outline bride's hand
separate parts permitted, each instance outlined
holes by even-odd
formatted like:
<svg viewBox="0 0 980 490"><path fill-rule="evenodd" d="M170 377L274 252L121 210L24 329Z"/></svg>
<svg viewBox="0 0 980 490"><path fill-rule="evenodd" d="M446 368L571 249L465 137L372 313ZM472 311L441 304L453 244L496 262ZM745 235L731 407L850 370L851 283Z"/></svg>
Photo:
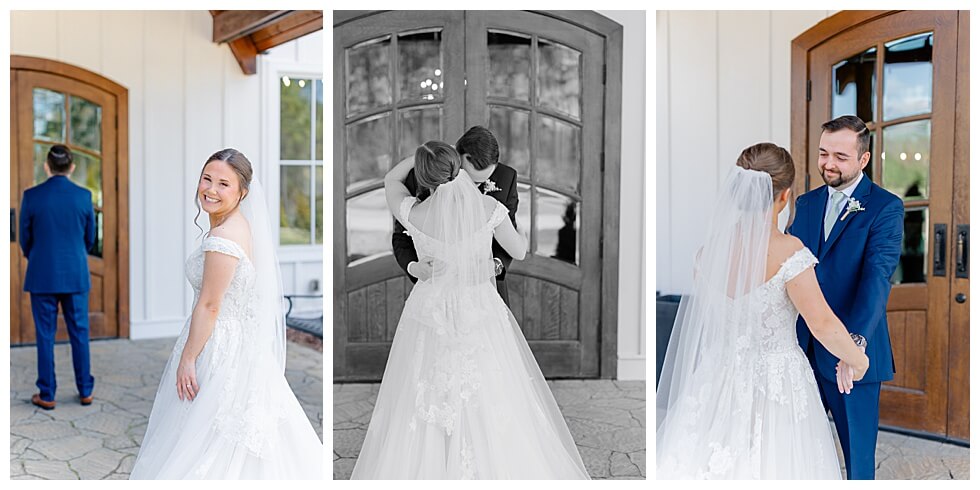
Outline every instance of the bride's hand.
<svg viewBox="0 0 980 490"><path fill-rule="evenodd" d="M854 375L853 369L843 361L840 360L836 368L836 375L839 392L843 394L849 394L853 387Z"/></svg>
<svg viewBox="0 0 980 490"><path fill-rule="evenodd" d="M193 401L199 391L199 388L196 377L196 373L195 360L191 359L186 359L182 357L179 363L176 375L178 398L183 401Z"/></svg>

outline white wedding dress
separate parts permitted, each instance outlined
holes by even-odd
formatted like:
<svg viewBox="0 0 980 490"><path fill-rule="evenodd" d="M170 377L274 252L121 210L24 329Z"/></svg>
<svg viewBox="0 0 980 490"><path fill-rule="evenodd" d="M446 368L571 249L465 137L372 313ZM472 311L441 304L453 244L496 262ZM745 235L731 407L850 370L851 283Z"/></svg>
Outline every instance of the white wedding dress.
<svg viewBox="0 0 980 490"><path fill-rule="evenodd" d="M283 375L285 345L278 318L282 311L266 315L263 306L279 307L282 298L272 298L278 288L268 286L278 281L278 270L270 240L263 234L261 239L253 239L255 264L236 241L209 235L185 262L185 275L195 291L195 305L201 293L206 252L222 253L239 259L232 280L225 293L213 331L196 361L196 375L200 391L193 401L180 401L176 391L176 370L191 327L189 317L175 344L159 385L139 452L130 479L322 479L323 449L321 441ZM250 198L263 202L254 181ZM251 220L253 233L262 231L262 224Z"/></svg>
<svg viewBox="0 0 980 490"><path fill-rule="evenodd" d="M822 404L812 368L797 341L796 322L799 314L786 292L786 283L818 261L805 246L787 259L777 274L752 295L734 301L755 302L765 309L761 313L764 321L736 340L736 356L740 367L729 372L702 372L683 395L657 442L657 479L691 478L704 479L841 479L840 468L828 418ZM723 393L725 398L705 399L701 393ZM711 415L732 414L720 419Z"/></svg>
<svg viewBox="0 0 980 490"><path fill-rule="evenodd" d="M449 245L421 231L408 218L416 198L405 198L398 217L412 237L419 257L441 259L448 280L418 281L407 299L396 332L368 430L351 479L589 479L588 475L562 415L516 321L496 291L491 272L475 265L490 262L493 229L508 216L506 207L496 201L492 212L483 212L484 204L471 238ZM457 179L441 186L429 199L435 200L430 212L451 192L457 192L453 207L462 200L482 198L463 170ZM482 270L476 277L459 271L468 268Z"/></svg>
<svg viewBox="0 0 980 490"><path fill-rule="evenodd" d="M767 173L734 167L718 196L707 240L698 257L693 293L681 300L657 391L657 479L841 479L834 439L811 366L797 341L796 326L799 313L786 291L786 284L818 261L805 246L786 259L772 278L764 279L772 218L772 180Z"/></svg>

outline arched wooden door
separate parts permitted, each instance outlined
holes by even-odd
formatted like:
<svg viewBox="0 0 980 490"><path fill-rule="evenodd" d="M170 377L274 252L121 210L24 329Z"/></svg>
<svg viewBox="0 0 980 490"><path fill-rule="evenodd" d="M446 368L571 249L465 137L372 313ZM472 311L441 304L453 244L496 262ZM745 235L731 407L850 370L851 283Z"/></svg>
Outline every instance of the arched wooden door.
<svg viewBox="0 0 980 490"><path fill-rule="evenodd" d="M905 222L902 254L886 309L896 368L895 379L883 385L881 397L881 425L968 439L969 410L968 361L969 310L968 241L969 235L968 194L968 122L968 74L966 57L968 14L954 11L904 11L900 12L843 12L827 19L794 41L794 87L798 96L806 93L807 103L794 102L793 154L808 184L800 184L800 191L823 185L816 162L822 123L840 115L854 114L866 121L872 132L872 161L865 170L867 178L905 200Z"/></svg>
<svg viewBox="0 0 980 490"><path fill-rule="evenodd" d="M76 171L70 176L74 182L92 191L97 227L97 244L88 257L91 280L89 299L90 336L94 339L128 336L128 275L127 132L127 89L92 72L51 60L19 56L11 56L11 163L10 196L11 324L11 344L31 344L35 338L29 295L21 290L27 263L19 247L17 233L20 201L23 191L46 180L43 165L49 147L59 143L68 146L75 156ZM61 316L56 340L68 340Z"/></svg>
<svg viewBox="0 0 980 490"><path fill-rule="evenodd" d="M616 309L615 287L603 293L603 281L616 281L608 267L618 256L603 256L604 233L610 247L616 247L617 213L608 214L613 202L618 209L618 184L607 190L608 179L618 179L618 161L603 172L608 134L609 109L606 100L618 100L618 90L609 96L604 80L610 43L606 38L580 24L538 12L384 12L351 17L335 24L335 213L335 293L334 372L337 379L380 379L402 307L412 285L391 256L391 218L384 201L382 178L387 169L429 138L453 142L468 126L489 126L501 145L501 161L518 170L520 201L518 219L531 236L531 255L508 271L511 307L546 377L595 377L614 374L606 366L600 374L604 343L615 354L615 333L601 330L604 304Z"/></svg>

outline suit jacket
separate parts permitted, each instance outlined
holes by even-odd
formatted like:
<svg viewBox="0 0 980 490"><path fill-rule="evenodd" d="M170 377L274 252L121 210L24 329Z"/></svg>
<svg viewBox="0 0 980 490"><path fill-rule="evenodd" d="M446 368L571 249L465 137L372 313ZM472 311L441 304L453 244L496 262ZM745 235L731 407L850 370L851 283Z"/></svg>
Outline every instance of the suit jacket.
<svg viewBox="0 0 980 490"><path fill-rule="evenodd" d="M72 183L66 176L55 175L42 183L25 191L22 199L20 221L20 246L28 261L24 287L26 292L47 294L87 292L91 288L88 265L88 252L96 244L96 226L91 191Z"/></svg>
<svg viewBox="0 0 980 490"><path fill-rule="evenodd" d="M799 197L796 203L796 219L786 231L800 239L820 261L815 270L819 285L830 307L849 331L864 336L868 342L866 352L870 361L870 367L860 383L884 382L893 379L895 369L886 317L886 307L891 287L890 279L897 267L902 247L904 207L901 199L873 183L869 178L864 176L851 196L866 210L849 214L841 221L848 209L847 200L829 236L824 240L823 222L829 194L826 186L822 186ZM836 379L835 369L838 359L813 339L802 316L797 323L798 340L805 353L813 342L816 371L825 378L832 381Z"/></svg>
<svg viewBox="0 0 980 490"><path fill-rule="evenodd" d="M499 162L496 168L488 179L493 181L499 190L486 193L504 204L508 209L511 222L516 226L516 214L518 206L517 173L513 168ZM413 283L417 282L417 278L407 273L408 263L419 260L412 239L405 231L405 227L395 218L392 239L393 252L400 267L406 272ZM494 239L492 246L493 256L500 259L505 269L496 279L502 282L505 278L506 272L513 260ZM409 173L404 184L413 195L418 191L413 168ZM428 196L419 196L423 200ZM484 187L481 183L481 192Z"/></svg>

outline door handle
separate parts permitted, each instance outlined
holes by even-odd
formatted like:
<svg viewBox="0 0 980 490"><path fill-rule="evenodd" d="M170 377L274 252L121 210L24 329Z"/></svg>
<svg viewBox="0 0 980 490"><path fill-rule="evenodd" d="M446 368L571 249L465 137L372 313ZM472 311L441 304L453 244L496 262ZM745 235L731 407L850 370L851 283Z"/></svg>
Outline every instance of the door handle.
<svg viewBox="0 0 980 490"><path fill-rule="evenodd" d="M969 225L962 225L957 225L956 260L956 278L969 278L968 262L969 258Z"/></svg>
<svg viewBox="0 0 980 490"><path fill-rule="evenodd" d="M946 242L947 224L934 224L933 261L933 276L946 277Z"/></svg>
<svg viewBox="0 0 980 490"><path fill-rule="evenodd" d="M16 216L14 208L10 208L10 242L15 244L16 240Z"/></svg>

